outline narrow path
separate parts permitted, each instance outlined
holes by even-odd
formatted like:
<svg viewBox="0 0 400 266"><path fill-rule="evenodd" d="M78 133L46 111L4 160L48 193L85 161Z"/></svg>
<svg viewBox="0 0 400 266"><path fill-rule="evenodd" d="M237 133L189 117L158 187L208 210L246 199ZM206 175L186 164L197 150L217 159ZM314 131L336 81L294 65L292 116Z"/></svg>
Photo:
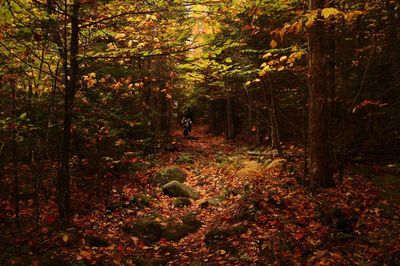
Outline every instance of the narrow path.
<svg viewBox="0 0 400 266"><path fill-rule="evenodd" d="M196 126L190 138L184 138L180 130L172 131L172 142L163 152L140 159L136 158L145 167L135 172L123 173L115 179L106 203L87 193L83 193L81 188L75 189L80 197L73 200L77 207L86 211L74 215L74 227L69 231L47 233L48 227L41 230L40 237L52 241L41 241L37 252L53 250L57 257L70 261L84 261L90 265L301 265L357 265L361 260L369 264L373 262L383 262L398 250L400 227L398 203L393 202L379 196L380 191L370 180L356 173L347 176L343 183L332 189L312 189L301 174L301 148L291 147L286 150L287 160L276 158L250 158L245 149L225 141L223 137L207 134L207 126ZM151 245L133 233L134 224L143 218L150 219L163 227L163 233L170 224L182 223L183 217L191 212L203 224L199 229L178 240L172 241L163 236ZM188 175L185 184L200 192L199 200L191 200L191 206L174 207L175 199L164 194L160 185L150 183L148 179L161 170L171 166L179 167ZM90 208L83 208L85 200L93 202ZM101 241L94 241L90 236L101 237Z"/></svg>

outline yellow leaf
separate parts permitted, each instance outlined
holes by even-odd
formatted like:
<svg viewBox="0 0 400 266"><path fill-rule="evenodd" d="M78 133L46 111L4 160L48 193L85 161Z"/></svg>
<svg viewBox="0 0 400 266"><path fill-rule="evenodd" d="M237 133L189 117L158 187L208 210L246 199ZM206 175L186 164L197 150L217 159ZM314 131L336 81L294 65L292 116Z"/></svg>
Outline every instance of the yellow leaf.
<svg viewBox="0 0 400 266"><path fill-rule="evenodd" d="M63 237L63 241L66 242L70 239L69 238L68 234L64 234Z"/></svg>
<svg viewBox="0 0 400 266"><path fill-rule="evenodd" d="M344 13L335 8L324 8L321 13L322 16L326 19L327 19L332 16L340 15L344 16Z"/></svg>
<svg viewBox="0 0 400 266"><path fill-rule="evenodd" d="M303 27L303 22L301 19L296 25L296 28L295 31L297 35L301 30Z"/></svg>
<svg viewBox="0 0 400 266"><path fill-rule="evenodd" d="M251 81L247 81L245 84L246 87L251 85Z"/></svg>
<svg viewBox="0 0 400 266"><path fill-rule="evenodd" d="M266 59L270 57L271 56L273 55L270 53L266 53L268 54L263 55L263 59Z"/></svg>
<svg viewBox="0 0 400 266"><path fill-rule="evenodd" d="M281 62L283 62L287 60L287 56L282 56L280 59Z"/></svg>
<svg viewBox="0 0 400 266"><path fill-rule="evenodd" d="M273 39L272 39L270 43L270 47L273 49L277 47L278 45L277 41Z"/></svg>
<svg viewBox="0 0 400 266"><path fill-rule="evenodd" d="M278 68L278 71L283 71L285 69L284 66L280 66L282 67Z"/></svg>
<svg viewBox="0 0 400 266"><path fill-rule="evenodd" d="M306 23L306 25L309 29L313 25L318 15L318 11L317 10L313 10L307 15L308 19Z"/></svg>

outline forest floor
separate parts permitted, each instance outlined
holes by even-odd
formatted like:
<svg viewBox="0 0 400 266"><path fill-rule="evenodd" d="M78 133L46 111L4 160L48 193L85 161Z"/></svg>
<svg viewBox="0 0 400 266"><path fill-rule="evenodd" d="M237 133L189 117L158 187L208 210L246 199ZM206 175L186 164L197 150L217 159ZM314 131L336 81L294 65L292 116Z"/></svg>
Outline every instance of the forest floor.
<svg viewBox="0 0 400 266"><path fill-rule="evenodd" d="M293 145L287 145L283 158L279 158L273 150L264 150L256 156L245 147L225 141L223 137L208 135L206 126L195 127L191 138L183 138L180 131L172 132L173 140L169 148L157 154L139 159L134 158L129 162L146 166L135 172L127 172L111 178L105 183L93 181L93 177L73 178L72 201L74 213L71 226L62 228L56 222L56 208L54 196L50 196L46 204L41 207L41 218L38 225L32 225L33 204L31 199L26 201L21 211L21 224L19 228L12 225L12 205L6 200L1 203L0 226L0 265L217 265L400 265L400 168L398 164L373 165L355 164L349 165L342 183L332 189L322 189L311 186L309 180L303 178L302 149ZM162 182L170 178L167 167L175 167L172 173L188 186L195 199L176 198L168 196ZM51 179L44 183L43 187L51 187L55 181Z"/></svg>

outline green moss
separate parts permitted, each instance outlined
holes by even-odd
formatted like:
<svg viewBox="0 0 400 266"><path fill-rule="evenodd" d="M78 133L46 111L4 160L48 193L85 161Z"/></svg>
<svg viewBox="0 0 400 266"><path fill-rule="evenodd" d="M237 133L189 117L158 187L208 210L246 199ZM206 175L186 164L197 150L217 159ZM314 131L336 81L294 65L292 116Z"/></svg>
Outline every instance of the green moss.
<svg viewBox="0 0 400 266"><path fill-rule="evenodd" d="M187 174L181 169L179 167L173 166L174 167L169 167L162 170L152 175L149 179L149 183L155 184L164 185L172 181L186 182Z"/></svg>

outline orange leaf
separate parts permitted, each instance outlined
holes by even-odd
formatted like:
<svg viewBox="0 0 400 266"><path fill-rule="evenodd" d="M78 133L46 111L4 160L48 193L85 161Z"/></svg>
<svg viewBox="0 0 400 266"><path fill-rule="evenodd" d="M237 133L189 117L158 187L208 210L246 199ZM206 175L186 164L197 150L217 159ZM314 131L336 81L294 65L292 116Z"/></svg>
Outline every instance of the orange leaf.
<svg viewBox="0 0 400 266"><path fill-rule="evenodd" d="M341 254L337 253L331 253L331 255L334 259L339 260L343 259L342 258Z"/></svg>
<svg viewBox="0 0 400 266"><path fill-rule="evenodd" d="M277 41L273 39L272 39L270 43L270 47L273 49L277 47L278 45Z"/></svg>
<svg viewBox="0 0 400 266"><path fill-rule="evenodd" d="M80 254L83 258L90 259L91 257L91 253L87 251L84 251L84 250L80 252Z"/></svg>

